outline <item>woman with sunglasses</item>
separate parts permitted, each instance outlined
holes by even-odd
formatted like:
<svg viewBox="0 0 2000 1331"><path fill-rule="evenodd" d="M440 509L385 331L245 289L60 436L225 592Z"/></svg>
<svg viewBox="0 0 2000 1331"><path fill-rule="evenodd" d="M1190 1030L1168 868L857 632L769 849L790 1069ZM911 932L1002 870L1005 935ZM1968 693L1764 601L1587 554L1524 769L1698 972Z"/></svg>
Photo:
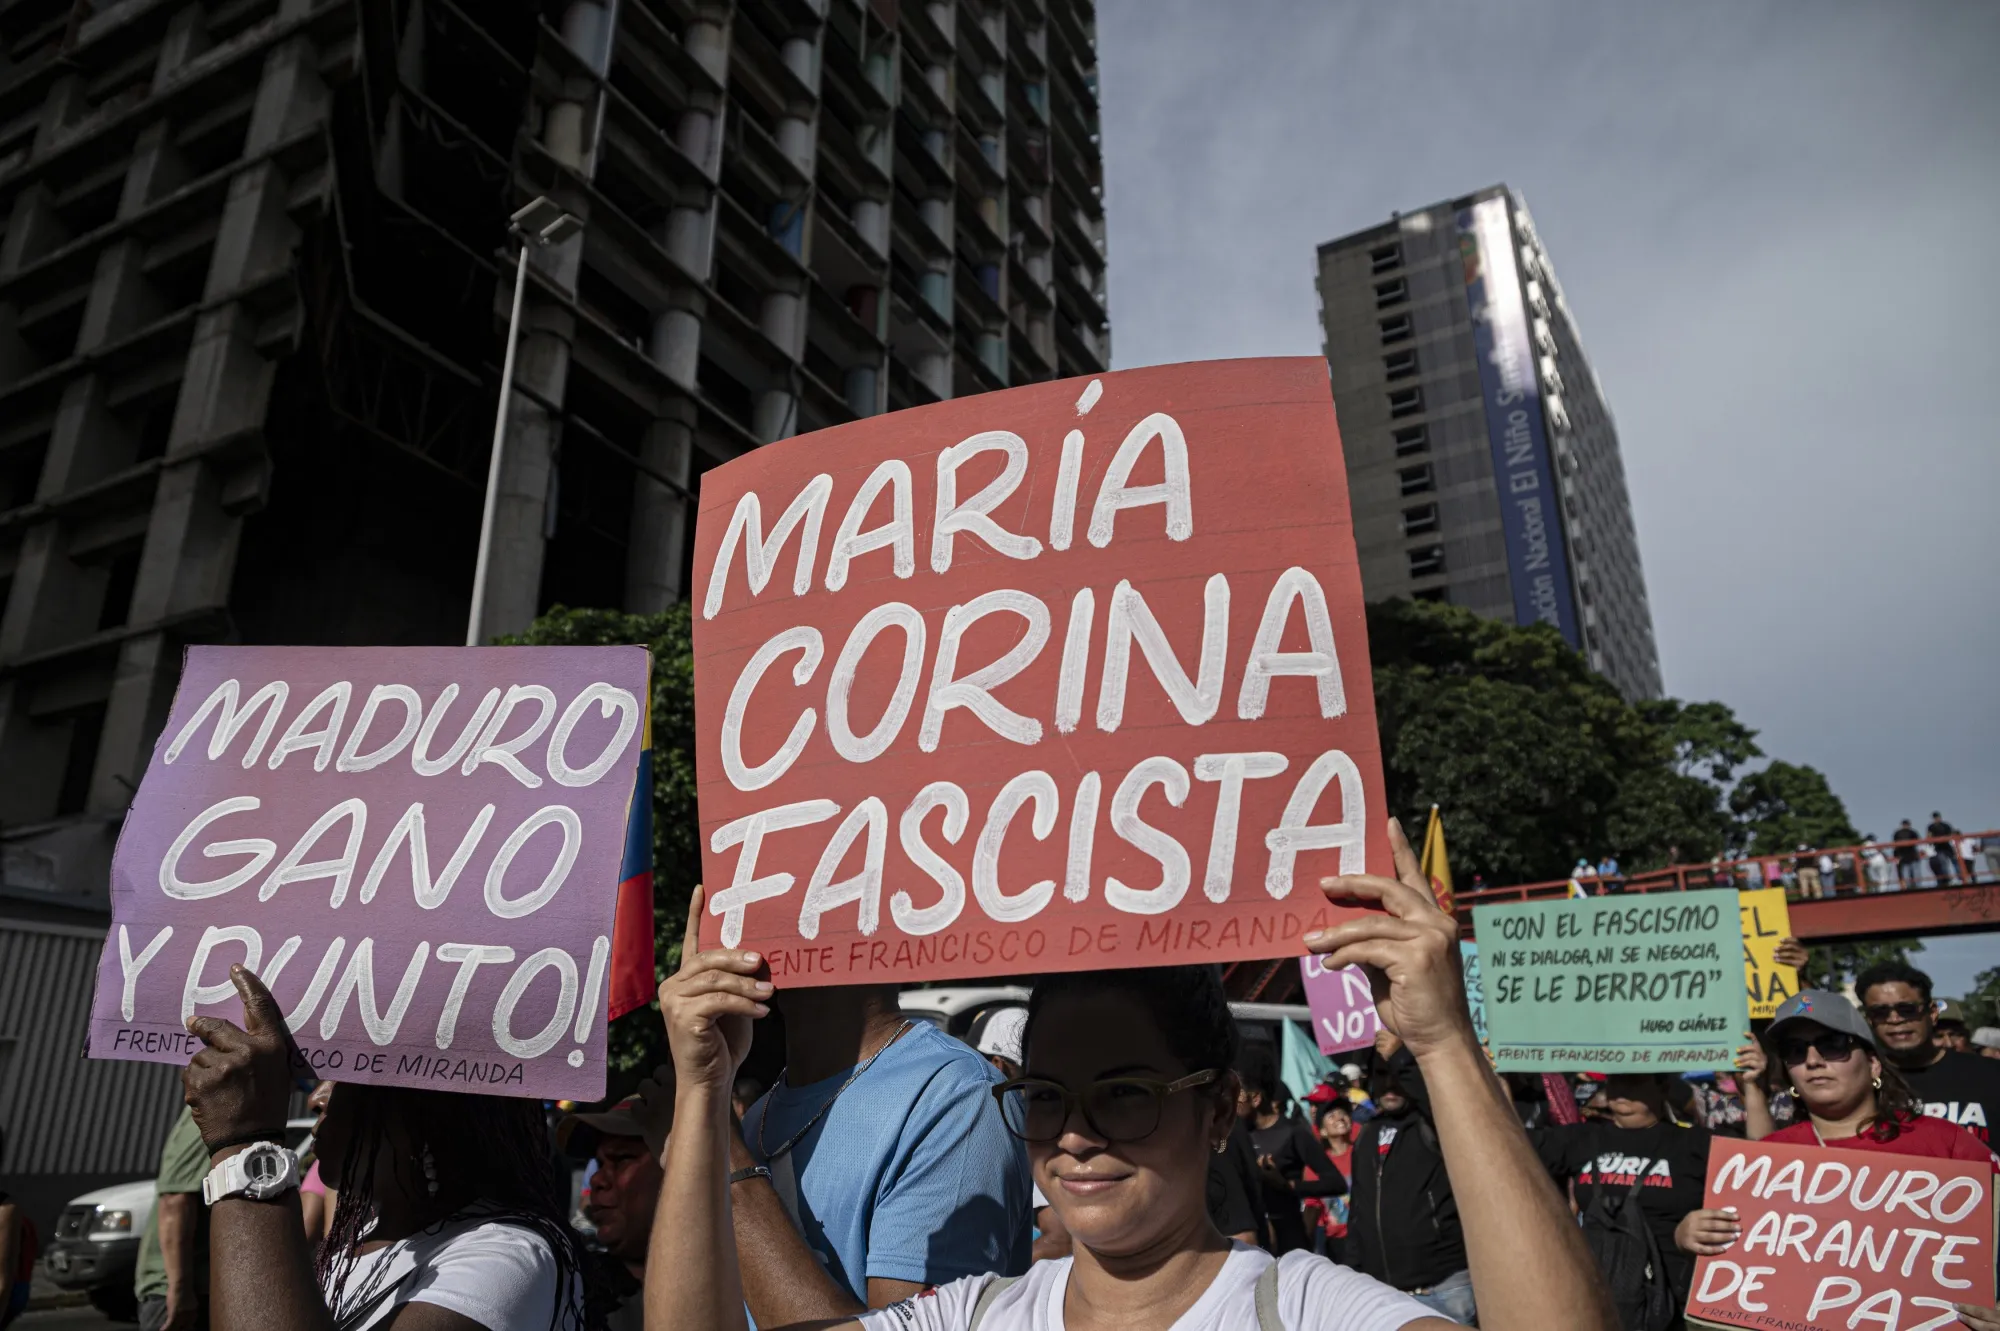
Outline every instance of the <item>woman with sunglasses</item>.
<svg viewBox="0 0 2000 1331"><path fill-rule="evenodd" d="M1113 1326L1204 1331L1398 1331L1449 1331L1452 1325L1401 1293L1304 1251L1278 1260L1219 1234L1207 1215L1207 1160L1233 1126L1235 1028L1214 967L1058 974L1035 988L1024 1045L1026 1075L998 1089L1010 1128L1027 1142L1035 1180L1075 1239L1071 1258L1036 1263L1021 1280L976 1276L853 1320L812 1324L847 1331L1081 1331ZM1335 967L1359 963L1376 969L1382 1021L1402 1036L1437 1094L1437 1133L1460 1197L1470 1267L1488 1331L1609 1328L1616 1324L1580 1236L1543 1172L1474 1038L1457 967L1456 925L1436 909L1414 853L1391 823L1398 879L1355 876L1323 881L1328 897L1385 908L1305 939ZM647 1286L647 1326L662 1331L744 1327L742 1293L730 1220L727 1089L772 991L754 954L721 949L690 957L660 993L678 1076L676 1111Z"/></svg>
<svg viewBox="0 0 2000 1331"><path fill-rule="evenodd" d="M1969 1131L1924 1114L1894 1065L1880 1059L1872 1029L1851 1003L1838 993L1805 989L1782 1003L1762 1040L1739 1051L1738 1066L1744 1073L1745 1093L1762 1099L1767 1047L1774 1053L1803 1119L1760 1137L1763 1141L1995 1164L1994 1154ZM1734 1211L1705 1209L1691 1214L1685 1227L1692 1251L1703 1256L1725 1254L1740 1237L1741 1227ZM1973 1331L2000 1331L2000 1309L1959 1305L1960 1320Z"/></svg>

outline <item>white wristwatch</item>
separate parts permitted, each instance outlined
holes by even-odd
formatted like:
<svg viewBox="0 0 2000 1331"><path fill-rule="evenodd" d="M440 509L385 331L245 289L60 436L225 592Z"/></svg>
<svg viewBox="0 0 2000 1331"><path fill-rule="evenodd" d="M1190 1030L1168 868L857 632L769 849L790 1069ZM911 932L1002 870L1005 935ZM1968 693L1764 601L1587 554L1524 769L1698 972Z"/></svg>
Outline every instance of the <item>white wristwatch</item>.
<svg viewBox="0 0 2000 1331"><path fill-rule="evenodd" d="M260 1141L215 1165L203 1181L202 1190L204 1203L211 1206L222 1199L240 1196L257 1201L270 1200L298 1187L300 1180L296 1156L284 1146L272 1142Z"/></svg>

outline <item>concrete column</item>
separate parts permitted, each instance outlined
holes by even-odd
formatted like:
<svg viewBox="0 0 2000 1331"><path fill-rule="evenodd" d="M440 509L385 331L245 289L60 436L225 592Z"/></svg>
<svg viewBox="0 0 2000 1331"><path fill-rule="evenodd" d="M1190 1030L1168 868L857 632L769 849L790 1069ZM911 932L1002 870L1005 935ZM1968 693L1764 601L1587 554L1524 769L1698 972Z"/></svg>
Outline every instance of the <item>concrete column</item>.
<svg viewBox="0 0 2000 1331"><path fill-rule="evenodd" d="M951 358L948 353L932 352L918 355L916 370L918 379L940 399L950 399L953 395Z"/></svg>
<svg viewBox="0 0 2000 1331"><path fill-rule="evenodd" d="M674 293L675 304L656 318L648 340L647 356L677 384L692 392L696 386L702 319L705 312L705 299L699 291L688 290Z"/></svg>
<svg viewBox="0 0 2000 1331"><path fill-rule="evenodd" d="M714 11L697 18L688 25L684 35L684 46L688 54L719 84L726 82L728 73L729 41L725 14L720 11Z"/></svg>
<svg viewBox="0 0 2000 1331"><path fill-rule="evenodd" d="M260 277L290 268L299 234L287 211L291 182L270 159L238 172L230 181L204 288L204 300L218 303L197 317L150 517L128 622L139 627L179 614L226 606L233 576L243 514L260 504L268 485L269 457L259 454L224 464L207 456L207 446L227 438L260 436L276 370L256 348L259 315L226 298ZM118 778L136 782L166 712L179 662L178 652L158 633L139 632L123 640L87 801L92 812L115 813L128 805L131 791ZM254 154L323 121L329 102L313 44L298 36L266 55L245 141L245 154ZM300 0L282 0L280 15L296 11Z"/></svg>
<svg viewBox="0 0 2000 1331"><path fill-rule="evenodd" d="M679 494L643 472L635 476L629 533L625 608L632 613L652 614L664 611L683 596L682 567L689 517L688 504ZM676 398L648 428L641 444L642 461L651 469L688 488L692 484L695 410L691 401Z"/></svg>

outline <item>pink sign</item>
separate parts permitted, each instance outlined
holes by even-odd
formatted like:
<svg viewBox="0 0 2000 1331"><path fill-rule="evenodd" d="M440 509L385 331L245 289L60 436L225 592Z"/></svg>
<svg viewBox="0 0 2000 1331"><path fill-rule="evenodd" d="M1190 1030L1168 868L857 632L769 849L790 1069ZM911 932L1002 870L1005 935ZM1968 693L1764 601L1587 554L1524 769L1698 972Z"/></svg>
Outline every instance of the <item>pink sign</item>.
<svg viewBox="0 0 2000 1331"><path fill-rule="evenodd" d="M335 1080L551 1098L595 1099L604 1092L607 966L628 810L646 733L649 657L642 647L440 648L192 647L171 710L121 834L112 865L113 924L101 957L88 1041L91 1057L184 1063L201 1047L184 1025L197 1012L243 1019L228 968L241 962L264 978L313 1068Z"/></svg>
<svg viewBox="0 0 2000 1331"><path fill-rule="evenodd" d="M1359 965L1329 970L1315 954L1299 958L1316 1040L1322 1053L1329 1054L1371 1046L1382 1026L1368 979Z"/></svg>

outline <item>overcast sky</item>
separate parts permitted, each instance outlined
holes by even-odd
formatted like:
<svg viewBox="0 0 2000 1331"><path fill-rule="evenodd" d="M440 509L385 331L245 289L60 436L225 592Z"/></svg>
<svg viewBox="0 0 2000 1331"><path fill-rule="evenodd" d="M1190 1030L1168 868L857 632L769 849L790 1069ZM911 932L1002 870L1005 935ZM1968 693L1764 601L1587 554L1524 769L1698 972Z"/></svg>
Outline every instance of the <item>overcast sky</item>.
<svg viewBox="0 0 2000 1331"><path fill-rule="evenodd" d="M1668 693L1731 704L1771 754L1821 767L1863 831L1885 838L1902 816L1923 823L1934 808L1961 827L2000 826L2000 92L2000 7L1987 3L1579 3L1337 4L1327 0L1098 0L1114 359L1118 368L1197 358L1319 352L1313 257L1317 243L1497 181L1525 194L1619 426ZM2000 962L1989 935L1926 953L1943 973Z"/></svg>

